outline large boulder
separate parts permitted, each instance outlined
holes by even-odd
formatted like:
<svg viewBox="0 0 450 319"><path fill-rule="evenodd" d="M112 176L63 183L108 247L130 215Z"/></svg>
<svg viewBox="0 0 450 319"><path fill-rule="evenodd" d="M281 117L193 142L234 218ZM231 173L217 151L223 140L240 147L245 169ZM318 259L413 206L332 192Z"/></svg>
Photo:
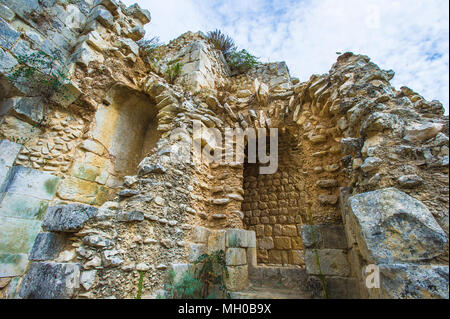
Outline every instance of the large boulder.
<svg viewBox="0 0 450 319"><path fill-rule="evenodd" d="M381 297L392 299L429 299L440 298L449 299L449 267L440 265L426 265L404 264L383 264L379 265L380 273Z"/></svg>
<svg viewBox="0 0 450 319"><path fill-rule="evenodd" d="M360 249L365 259L374 264L404 262L414 262L431 259L443 253L447 242L446 234L423 203L394 188L387 188L353 196L349 198L350 213Z"/></svg>

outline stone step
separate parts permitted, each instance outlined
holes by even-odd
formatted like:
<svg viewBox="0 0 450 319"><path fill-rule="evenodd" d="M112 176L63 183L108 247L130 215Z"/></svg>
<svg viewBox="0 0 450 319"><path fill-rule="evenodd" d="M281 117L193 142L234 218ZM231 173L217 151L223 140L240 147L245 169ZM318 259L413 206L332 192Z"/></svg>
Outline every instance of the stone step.
<svg viewBox="0 0 450 319"><path fill-rule="evenodd" d="M307 284L308 276L306 272L306 269L294 266L263 266L251 267L249 270L249 278L250 284L256 287L262 287L278 289L301 290L308 285Z"/></svg>
<svg viewBox="0 0 450 319"><path fill-rule="evenodd" d="M252 287L247 290L240 292L235 292L231 293L231 298L234 299L311 299L311 295L308 293L303 291L299 291L286 289L281 289L262 287Z"/></svg>

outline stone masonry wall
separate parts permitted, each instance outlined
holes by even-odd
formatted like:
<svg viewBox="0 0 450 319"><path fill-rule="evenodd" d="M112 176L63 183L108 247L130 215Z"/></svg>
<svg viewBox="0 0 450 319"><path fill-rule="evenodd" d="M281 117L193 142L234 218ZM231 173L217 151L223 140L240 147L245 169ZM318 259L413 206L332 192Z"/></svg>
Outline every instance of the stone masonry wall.
<svg viewBox="0 0 450 319"><path fill-rule="evenodd" d="M262 64L243 74L232 75L221 53L212 47L202 33L186 33L159 49L162 54L157 64L150 64L137 42L145 36L143 26L151 20L150 12L135 5L128 7L115 0L0 1L0 298L135 298L140 273L144 273L144 295L151 298L162 292L169 268L178 274L190 268L201 253L224 249L229 269L228 287L236 293L248 287L248 276L265 277L263 264L277 264L276 273L283 274L279 265L293 265L292 276L308 274L311 291L319 291L314 254L317 249L331 296L390 298L443 297L448 289L448 120L439 101L429 102L408 88L394 89L389 82L395 73L379 69L368 57L345 52L325 75L314 75L305 83L291 77L285 62ZM224 135L225 127L279 129L279 171L272 175L255 175L256 166L245 163L200 163L173 161L173 156L192 156L193 120ZM42 51L53 55L56 48L70 80L64 83L70 93L68 101L56 93L47 100L29 89L25 83L7 79L23 53ZM368 290L364 287L366 266L379 264L384 282L379 290ZM175 62L183 63L181 75L170 85L163 72ZM316 229L323 234L330 230L340 239L334 242L324 235L319 244L308 238L308 230ZM406 276L427 284L408 291L401 282ZM202 135L195 140L205 146L212 143L209 136ZM375 247L367 239L381 232ZM45 280L50 273L55 280ZM304 285L303 279L294 282Z"/></svg>

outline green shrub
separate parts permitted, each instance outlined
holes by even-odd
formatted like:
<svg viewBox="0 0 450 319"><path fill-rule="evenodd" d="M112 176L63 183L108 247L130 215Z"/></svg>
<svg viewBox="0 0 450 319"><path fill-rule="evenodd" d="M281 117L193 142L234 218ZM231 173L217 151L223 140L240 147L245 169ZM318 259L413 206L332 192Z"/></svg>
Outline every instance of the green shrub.
<svg viewBox="0 0 450 319"><path fill-rule="evenodd" d="M165 298L170 299L200 299L223 298L229 298L230 296L226 288L224 280L228 275L225 259L225 254L223 250L214 252L210 255L206 254L201 255L194 263L196 267L194 271L187 271L182 274L179 280L175 280L175 273L172 269L168 273L168 277L167 282L164 287L166 292ZM158 298L162 298L162 296L158 296Z"/></svg>
<svg viewBox="0 0 450 319"><path fill-rule="evenodd" d="M180 62L176 62L168 65L166 71L165 69L165 74L167 79L169 83L174 84L175 80L178 78L181 73L183 65L184 64Z"/></svg>
<svg viewBox="0 0 450 319"><path fill-rule="evenodd" d="M30 54L17 56L18 65L8 77L12 82L29 88L34 95L41 96L48 102L54 94L59 94L63 96L63 98L68 99L68 90L65 85L69 79L61 66L63 62L59 52L56 50L50 54L40 51Z"/></svg>
<svg viewBox="0 0 450 319"><path fill-rule="evenodd" d="M194 273L188 271L182 274L181 278L177 281L175 281L175 272L171 269L168 274L168 282L165 286L166 293L164 298L171 299L201 299L201 294L202 284L199 279L196 278Z"/></svg>
<svg viewBox="0 0 450 319"><path fill-rule="evenodd" d="M236 51L231 53L227 55L226 59L232 71L240 73L243 73L251 69L260 63L258 60L258 58L254 56L244 49L240 50L242 51Z"/></svg>
<svg viewBox="0 0 450 319"><path fill-rule="evenodd" d="M220 30L216 29L207 33L207 37L209 41L214 47L222 52L225 58L229 53L236 51L236 46L234 41L230 36L223 34Z"/></svg>
<svg viewBox="0 0 450 319"><path fill-rule="evenodd" d="M141 50L140 52L144 55L143 56L149 59L153 62L157 55L159 56L159 54L157 54L158 48L162 46L162 44L159 37L155 36L148 39L143 39L138 41L137 43Z"/></svg>

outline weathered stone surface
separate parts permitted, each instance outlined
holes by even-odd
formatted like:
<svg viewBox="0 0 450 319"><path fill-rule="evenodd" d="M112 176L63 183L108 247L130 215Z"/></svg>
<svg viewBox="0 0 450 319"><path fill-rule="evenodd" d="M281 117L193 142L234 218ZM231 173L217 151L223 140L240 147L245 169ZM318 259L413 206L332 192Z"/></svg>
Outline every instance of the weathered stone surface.
<svg viewBox="0 0 450 319"><path fill-rule="evenodd" d="M195 244L191 243L190 245L189 260L190 262L194 262L202 255L206 253L206 245L204 244Z"/></svg>
<svg viewBox="0 0 450 319"><path fill-rule="evenodd" d="M226 247L236 248L240 247L244 248L248 247L248 238L247 231L239 229L230 229L226 230Z"/></svg>
<svg viewBox="0 0 450 319"><path fill-rule="evenodd" d="M324 248L337 249L347 249L347 242L344 227L340 225L302 225L301 229L302 241L304 247L309 248L316 248L320 249Z"/></svg>
<svg viewBox="0 0 450 319"><path fill-rule="evenodd" d="M131 197L139 194L139 191L132 189L126 189L122 190L119 194L120 197Z"/></svg>
<svg viewBox="0 0 450 319"><path fill-rule="evenodd" d="M208 253L210 254L214 252L222 250L225 251L225 235L226 231L224 230L219 230L211 232L207 240L208 244Z"/></svg>
<svg viewBox="0 0 450 319"><path fill-rule="evenodd" d="M400 187L409 189L410 188L415 188L423 184L425 182L424 181L420 176L416 175L406 175L399 177L397 181Z"/></svg>
<svg viewBox="0 0 450 319"><path fill-rule="evenodd" d="M336 205L338 200L338 196L334 195L319 195L318 197L318 201L323 205Z"/></svg>
<svg viewBox="0 0 450 319"><path fill-rule="evenodd" d="M86 271L83 271L81 274L80 279L80 283L83 287L86 290L90 290L94 284L95 279L97 272L97 270L90 270Z"/></svg>
<svg viewBox="0 0 450 319"><path fill-rule="evenodd" d="M0 253L0 277L13 277L23 275L28 265L28 254Z"/></svg>
<svg viewBox="0 0 450 319"><path fill-rule="evenodd" d="M29 196L45 200L51 200L55 194L60 178L44 172L21 166L15 166L12 170L13 177L6 191L11 193Z"/></svg>
<svg viewBox="0 0 450 319"><path fill-rule="evenodd" d="M227 268L229 276L225 279L225 283L228 290L233 291L237 291L242 290L247 286L248 280L248 268L247 264L242 266L228 266Z"/></svg>
<svg viewBox="0 0 450 319"><path fill-rule="evenodd" d="M316 185L321 188L333 188L338 186L338 182L336 180L332 179L324 179L326 180L321 180L317 181Z"/></svg>
<svg viewBox="0 0 450 319"><path fill-rule="evenodd" d="M60 263L42 262L38 262L36 263L32 263L28 271L23 280L20 291L20 296L25 299L67 299L72 297L75 292L79 287L80 271L80 264L68 263L64 264Z"/></svg>
<svg viewBox="0 0 450 319"><path fill-rule="evenodd" d="M142 24L146 24L150 22L151 20L151 15L149 11L145 9L139 8L141 7L137 4L135 4L131 6L127 8L126 7L125 13L128 15L130 15L138 19L139 19Z"/></svg>
<svg viewBox="0 0 450 319"><path fill-rule="evenodd" d="M380 274L380 283L382 294L381 298L406 299L449 299L449 266L405 264L379 264Z"/></svg>
<svg viewBox="0 0 450 319"><path fill-rule="evenodd" d="M312 249L307 249L305 252L305 261L306 267L308 274L315 275L321 275L319 274L334 276L340 276L347 277L350 273L350 266L347 260L346 254L343 250L333 249L321 249L317 250L318 257L316 256L316 250ZM317 257L319 261L317 263Z"/></svg>
<svg viewBox="0 0 450 319"><path fill-rule="evenodd" d="M228 248L225 255L226 263L227 265L232 266L246 265L247 263L246 249L242 248Z"/></svg>
<svg viewBox="0 0 450 319"><path fill-rule="evenodd" d="M101 248L109 247L113 246L114 243L109 239L99 235L91 235L83 238L84 243L85 243L91 246Z"/></svg>
<svg viewBox="0 0 450 319"><path fill-rule="evenodd" d="M349 200L350 213L354 223L354 228L361 253L370 263L386 263L419 261L433 258L443 253L447 242L446 235L423 203L394 188L389 188L352 196Z"/></svg>
<svg viewBox="0 0 450 319"><path fill-rule="evenodd" d="M68 204L70 205L56 206L50 207L47 212L45 216L43 224L43 228L48 231L57 232L75 232L81 230L86 222L90 219L95 217L98 213L98 209L92 206L85 205L79 204Z"/></svg>
<svg viewBox="0 0 450 319"><path fill-rule="evenodd" d="M403 138L410 142L422 142L429 139L434 138L438 133L442 131L444 127L443 124L437 123L425 123L427 124L416 125L410 126L405 129L405 134Z"/></svg>
<svg viewBox="0 0 450 319"><path fill-rule="evenodd" d="M0 216L0 234L2 235L0 243L0 252L11 254L28 254L32 247L41 227L41 221L37 220L16 218L4 217Z"/></svg>
<svg viewBox="0 0 450 319"><path fill-rule="evenodd" d="M15 13L7 7L1 4L0 5L0 17L6 21L10 22L14 19Z"/></svg>
<svg viewBox="0 0 450 319"><path fill-rule="evenodd" d="M120 212L117 216L117 220L121 222L139 222L144 221L144 213L139 211L132 211L130 212Z"/></svg>
<svg viewBox="0 0 450 319"><path fill-rule="evenodd" d="M381 165L383 161L380 158L376 157L369 157L365 159L363 164L361 165L361 169L365 172L367 173L370 172L377 170Z"/></svg>
<svg viewBox="0 0 450 319"><path fill-rule="evenodd" d="M0 111L5 114L8 110L12 110L19 117L27 122L32 124L36 124L42 121L44 116L44 106L42 98L38 97L16 97L1 102L0 107Z"/></svg>
<svg viewBox="0 0 450 319"><path fill-rule="evenodd" d="M56 258L64 246L65 242L65 238L63 235L54 233L39 233L35 241L32 249L30 253L29 259L35 261L41 261L52 260Z"/></svg>
<svg viewBox="0 0 450 319"><path fill-rule="evenodd" d="M20 36L20 33L15 30L8 25L8 23L1 18L0 19L0 46L7 49L11 49L12 46L17 40Z"/></svg>

